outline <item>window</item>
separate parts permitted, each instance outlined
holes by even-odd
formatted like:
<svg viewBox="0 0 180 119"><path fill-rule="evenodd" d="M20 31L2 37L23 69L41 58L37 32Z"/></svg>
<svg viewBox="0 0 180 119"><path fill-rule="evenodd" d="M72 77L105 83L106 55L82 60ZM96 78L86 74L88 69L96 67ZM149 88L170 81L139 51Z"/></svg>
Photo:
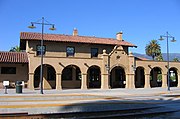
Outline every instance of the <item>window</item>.
<svg viewBox="0 0 180 119"><path fill-rule="evenodd" d="M1 67L1 74L16 74L16 67Z"/></svg>
<svg viewBox="0 0 180 119"><path fill-rule="evenodd" d="M98 48L91 48L91 58L96 57L98 57Z"/></svg>
<svg viewBox="0 0 180 119"><path fill-rule="evenodd" d="M67 57L73 57L75 52L75 48L71 46L68 46L66 49Z"/></svg>
<svg viewBox="0 0 180 119"><path fill-rule="evenodd" d="M40 56L41 54L41 45L37 45L36 50L37 48L37 56ZM44 56L46 51L46 46L45 45L42 47L43 53Z"/></svg>

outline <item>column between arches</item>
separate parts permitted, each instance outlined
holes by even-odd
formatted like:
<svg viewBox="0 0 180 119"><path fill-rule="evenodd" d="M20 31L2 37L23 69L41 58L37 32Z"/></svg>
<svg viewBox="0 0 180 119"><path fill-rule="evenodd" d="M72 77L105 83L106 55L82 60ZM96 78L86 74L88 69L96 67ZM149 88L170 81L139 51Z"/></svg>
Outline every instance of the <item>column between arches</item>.
<svg viewBox="0 0 180 119"><path fill-rule="evenodd" d="M179 87L180 89L180 73L178 73L178 83L177 87Z"/></svg>
<svg viewBox="0 0 180 119"><path fill-rule="evenodd" d="M101 81L101 89L109 89L109 79L110 81L109 76L108 74L101 74L101 78L102 76Z"/></svg>
<svg viewBox="0 0 180 119"><path fill-rule="evenodd" d="M162 74L162 88L167 88L167 74Z"/></svg>
<svg viewBox="0 0 180 119"><path fill-rule="evenodd" d="M62 80L61 75L63 74L59 73L56 73L56 90L62 90Z"/></svg>
<svg viewBox="0 0 180 119"><path fill-rule="evenodd" d="M81 89L85 89L83 90L87 89L87 73L82 73L81 76L82 74L81 85Z"/></svg>
<svg viewBox="0 0 180 119"><path fill-rule="evenodd" d="M34 73L29 73L28 88L31 90L34 90Z"/></svg>
<svg viewBox="0 0 180 119"><path fill-rule="evenodd" d="M126 88L132 89L135 88L134 82L135 78L135 75L133 74L126 74L126 78L127 76L126 81Z"/></svg>
<svg viewBox="0 0 180 119"><path fill-rule="evenodd" d="M144 88L150 88L150 74L145 74L145 84Z"/></svg>

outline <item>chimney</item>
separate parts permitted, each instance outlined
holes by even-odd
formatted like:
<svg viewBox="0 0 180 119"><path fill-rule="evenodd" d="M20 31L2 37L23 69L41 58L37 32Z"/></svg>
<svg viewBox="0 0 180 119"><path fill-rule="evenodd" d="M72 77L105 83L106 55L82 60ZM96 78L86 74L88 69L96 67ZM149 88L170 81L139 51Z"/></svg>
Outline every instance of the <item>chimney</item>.
<svg viewBox="0 0 180 119"><path fill-rule="evenodd" d="M118 32L116 35L116 39L122 41L123 41L122 36L123 32L121 31L122 32Z"/></svg>
<svg viewBox="0 0 180 119"><path fill-rule="evenodd" d="M78 31L75 27L73 30L73 36L78 36Z"/></svg>

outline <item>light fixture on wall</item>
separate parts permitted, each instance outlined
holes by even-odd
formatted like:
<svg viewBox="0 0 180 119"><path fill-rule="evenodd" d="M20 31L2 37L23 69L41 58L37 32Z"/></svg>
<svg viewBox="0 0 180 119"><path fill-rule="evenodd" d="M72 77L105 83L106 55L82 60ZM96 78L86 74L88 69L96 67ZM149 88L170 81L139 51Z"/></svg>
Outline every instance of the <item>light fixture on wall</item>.
<svg viewBox="0 0 180 119"><path fill-rule="evenodd" d="M110 67L106 64L105 65L106 71L109 71Z"/></svg>
<svg viewBox="0 0 180 119"><path fill-rule="evenodd" d="M149 68L151 68L151 65L148 65Z"/></svg>
<svg viewBox="0 0 180 119"><path fill-rule="evenodd" d="M89 67L87 63L84 63L85 66Z"/></svg>
<svg viewBox="0 0 180 119"><path fill-rule="evenodd" d="M136 65L132 65L133 72L134 71L136 71Z"/></svg>

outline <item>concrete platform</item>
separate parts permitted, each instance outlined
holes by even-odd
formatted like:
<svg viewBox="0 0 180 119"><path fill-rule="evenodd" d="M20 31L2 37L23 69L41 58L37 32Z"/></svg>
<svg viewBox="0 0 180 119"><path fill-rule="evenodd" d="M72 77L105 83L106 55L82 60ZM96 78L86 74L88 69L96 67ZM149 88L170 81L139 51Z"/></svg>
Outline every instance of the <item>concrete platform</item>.
<svg viewBox="0 0 180 119"><path fill-rule="evenodd" d="M23 89L23 94L16 94L14 89L9 89L8 94L4 94L4 90L0 90L0 117L2 117L13 114L26 114L30 115L43 114L70 114L85 113L83 114L105 112L107 113L102 114L101 117L105 115L108 117L107 112L114 112L118 111L118 115L115 116L128 116L146 114L164 113L173 112L177 113L180 109L180 88L171 88L171 91L167 91L167 89L163 88L154 88L152 89L116 89L102 90L98 89L82 90L78 89L66 90L44 90L44 94L40 94L39 90L33 90ZM132 110L138 110L138 112L130 111ZM95 113L94 116L98 116Z"/></svg>

